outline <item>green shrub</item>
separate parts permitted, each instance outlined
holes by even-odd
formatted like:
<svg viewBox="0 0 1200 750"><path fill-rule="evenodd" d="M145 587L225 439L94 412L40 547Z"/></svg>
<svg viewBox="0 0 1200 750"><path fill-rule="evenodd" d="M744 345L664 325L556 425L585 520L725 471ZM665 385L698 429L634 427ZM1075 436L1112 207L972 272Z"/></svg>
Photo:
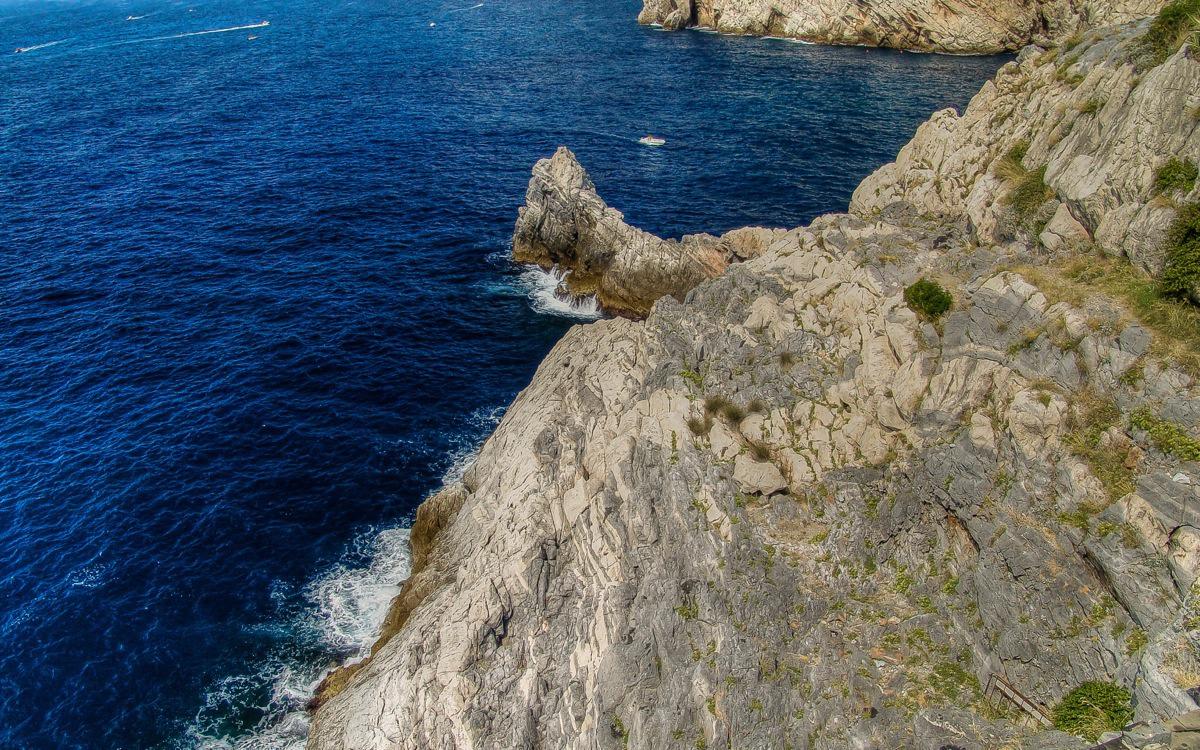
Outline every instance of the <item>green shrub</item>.
<svg viewBox="0 0 1200 750"><path fill-rule="evenodd" d="M681 604L675 608L678 615L685 620L693 620L697 618L699 614L699 606L697 600L693 597L684 595Z"/></svg>
<svg viewBox="0 0 1200 750"><path fill-rule="evenodd" d="M951 307L953 299L950 293L936 282L923 277L905 289L904 298L909 307L920 315L932 320L936 319L946 312Z"/></svg>
<svg viewBox="0 0 1200 750"><path fill-rule="evenodd" d="M1055 728L1094 742L1103 732L1122 729L1133 717L1130 692L1118 685L1108 682L1090 681L1082 684L1067 694L1053 709L1053 721Z"/></svg>
<svg viewBox="0 0 1200 750"><path fill-rule="evenodd" d="M1030 145L1028 141L1023 139L1014 144L1005 155L1001 157L997 164L996 171L1001 178L1011 182L1019 181L1028 173L1023 164L1023 160L1028 151Z"/></svg>
<svg viewBox="0 0 1200 750"><path fill-rule="evenodd" d="M1139 64L1146 68L1157 66L1166 60L1195 34L1200 27L1200 0L1175 0L1164 7L1138 42L1136 50Z"/></svg>
<svg viewBox="0 0 1200 750"><path fill-rule="evenodd" d="M1140 628L1136 628L1131 631L1126 639L1126 652L1127 656L1132 656L1144 648L1148 643L1148 637L1145 631Z"/></svg>
<svg viewBox="0 0 1200 750"><path fill-rule="evenodd" d="M1103 107L1106 101L1103 97L1091 97L1079 105L1078 109L1083 114L1095 114Z"/></svg>
<svg viewBox="0 0 1200 750"><path fill-rule="evenodd" d="M1164 270L1160 278L1160 288L1163 295L1187 299L1200 285L1200 203L1193 202L1179 208L1177 215L1168 232L1166 241Z"/></svg>
<svg viewBox="0 0 1200 750"><path fill-rule="evenodd" d="M961 705L967 703L979 693L980 687L978 678L957 662L944 661L934 666L929 677L929 684L939 697Z"/></svg>
<svg viewBox="0 0 1200 750"><path fill-rule="evenodd" d="M1009 206L1019 218L1024 219L1031 217L1046 201L1053 197L1053 192L1045 183L1046 166L1043 166L1035 170L1029 171L1019 179L1005 197L1003 202Z"/></svg>
<svg viewBox="0 0 1200 750"><path fill-rule="evenodd" d="M1154 187L1156 192L1166 194L1178 192L1185 193L1190 192L1199 174L1196 165L1173 157L1155 172Z"/></svg>
<svg viewBox="0 0 1200 750"><path fill-rule="evenodd" d="M1190 435L1179 425L1155 415L1147 408L1141 407L1132 414L1130 420L1131 426L1148 433L1155 446L1161 451L1175 456L1184 461L1200 461L1200 441Z"/></svg>

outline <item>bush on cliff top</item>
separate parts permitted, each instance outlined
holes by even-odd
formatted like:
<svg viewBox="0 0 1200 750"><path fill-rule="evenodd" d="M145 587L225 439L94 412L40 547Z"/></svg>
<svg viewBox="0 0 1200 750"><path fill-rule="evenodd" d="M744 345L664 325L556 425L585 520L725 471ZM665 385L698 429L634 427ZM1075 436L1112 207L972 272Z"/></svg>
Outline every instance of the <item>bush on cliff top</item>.
<svg viewBox="0 0 1200 750"><path fill-rule="evenodd" d="M1194 164L1173 157L1169 160L1155 172L1154 188L1157 193L1164 194L1179 192L1186 194L1191 191L1200 172Z"/></svg>
<svg viewBox="0 0 1200 750"><path fill-rule="evenodd" d="M919 314L931 320L935 320L949 309L953 301L951 294L939 284L923 277L905 289L904 298L909 307Z"/></svg>
<svg viewBox="0 0 1200 750"><path fill-rule="evenodd" d="M1175 0L1164 7L1138 42L1136 49L1137 61L1143 68L1154 67L1164 62L1182 46L1186 43L1196 46L1200 35L1200 0Z"/></svg>
<svg viewBox="0 0 1200 750"><path fill-rule="evenodd" d="M1053 709L1053 721L1055 728L1094 742L1103 732L1121 730L1133 717L1130 692L1110 682L1089 681L1082 684L1067 694Z"/></svg>
<svg viewBox="0 0 1200 750"><path fill-rule="evenodd" d="M1200 288L1200 203L1193 202L1179 208L1177 215L1168 232L1165 251L1165 265L1160 280L1161 293L1167 296L1187 299Z"/></svg>

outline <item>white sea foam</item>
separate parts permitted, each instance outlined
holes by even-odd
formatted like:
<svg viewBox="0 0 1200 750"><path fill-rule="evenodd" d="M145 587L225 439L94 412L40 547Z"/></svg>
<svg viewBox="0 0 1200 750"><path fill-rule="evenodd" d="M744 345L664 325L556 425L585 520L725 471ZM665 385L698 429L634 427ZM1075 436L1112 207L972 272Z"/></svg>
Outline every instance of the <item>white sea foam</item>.
<svg viewBox="0 0 1200 750"><path fill-rule="evenodd" d="M364 659L378 636L390 604L412 569L408 527L369 530L354 538L340 562L298 591L281 581L271 586L270 598L282 607L295 601L299 614L282 620L247 626L285 644L303 643L300 651L335 653L343 665ZM297 655L295 645L275 650L243 672L224 678L207 693L204 705L176 746L193 750L304 750L310 720L305 705L334 662L315 663ZM481 408L467 416L468 426L453 443L444 482L457 481L474 460L483 441L500 422L506 406ZM250 733L227 722L248 710L259 710L263 717Z"/></svg>
<svg viewBox="0 0 1200 750"><path fill-rule="evenodd" d="M461 436L449 453L450 463L442 478L443 484L450 484L461 479L466 471L473 464L484 441L494 430L502 418L507 408L506 406L478 409L469 416L468 420L471 426L471 431Z"/></svg>
<svg viewBox="0 0 1200 750"><path fill-rule="evenodd" d="M351 559L369 559L367 567L340 564L310 585L305 592L311 605L309 617L325 645L339 653L345 653L356 659L365 656L378 633L391 600L399 591L399 584L408 576L410 568L409 532L407 528L385 529L372 536L359 536L350 553Z"/></svg>
<svg viewBox="0 0 1200 750"><path fill-rule="evenodd" d="M569 273L556 268L547 271L538 267L529 267L520 275L520 282L525 289L534 310L540 313L584 320L596 320L602 316L595 296L573 297L566 292L563 283Z"/></svg>
<svg viewBox="0 0 1200 750"><path fill-rule="evenodd" d="M378 636L389 605L410 570L409 530L405 527L370 531L355 538L343 561L303 588L304 612L280 629L346 658L345 663L363 659ZM284 652L268 657L245 672L224 678L206 695L205 703L179 744L196 750L303 750L308 730L308 715L304 707L331 664L305 664ZM231 737L225 720L249 708L258 708L264 717L252 732ZM286 596L276 588L272 590L272 598ZM270 686L264 697L263 686Z"/></svg>

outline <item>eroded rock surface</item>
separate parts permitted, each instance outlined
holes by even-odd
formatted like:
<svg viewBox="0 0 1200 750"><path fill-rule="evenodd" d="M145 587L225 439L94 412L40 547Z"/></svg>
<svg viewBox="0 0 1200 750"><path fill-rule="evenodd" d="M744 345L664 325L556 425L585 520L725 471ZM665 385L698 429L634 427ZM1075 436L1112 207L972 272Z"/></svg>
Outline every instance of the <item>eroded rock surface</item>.
<svg viewBox="0 0 1200 750"><path fill-rule="evenodd" d="M602 200L586 172L571 151L561 146L551 158L540 160L534 167L526 196L526 204L520 209L513 237L513 257L517 262L536 264L548 269L555 267L569 272L565 282L569 293L576 296L595 295L601 306L609 312L643 318L657 298L668 294L680 300L699 283L722 274L730 263L757 256L780 230L745 228L734 230L721 237L703 234L685 236L680 240L663 239L625 223L623 215Z"/></svg>
<svg viewBox="0 0 1200 750"><path fill-rule="evenodd" d="M1088 32L1076 48L1044 52L1028 49L985 84L960 117L952 108L933 114L896 158L863 181L854 193L850 210L866 216L900 199L929 214L967 218L978 241L1003 244L1030 227L1044 226L1048 247L1093 241L1108 254L1123 256L1154 275L1163 268L1162 239L1176 214L1176 204L1200 198L1200 184L1186 194L1162 195L1155 187L1154 173L1170 159L1200 162L1200 62L1183 49L1152 70L1141 70L1132 62L1145 22L1114 30ZM1023 227L1006 200L1021 179L1019 172L1040 173L1048 191L1042 205L1031 211ZM1017 175L1006 174L1006 163L1019 153Z"/></svg>
<svg viewBox="0 0 1200 750"><path fill-rule="evenodd" d="M1028 230L996 242L967 200L1007 141L959 156L961 123L942 114L856 195L856 214L828 215L803 228L773 234L764 252L676 296L662 293L643 322L615 318L571 329L550 353L462 479L428 501L413 533L422 540L417 572L397 602L403 621L367 662L326 693L308 739L311 750L407 748L945 748L1081 748L1084 741L1047 729L989 691L1002 678L1042 711L1084 680L1114 680L1132 688L1137 720L1158 723L1198 708L1190 690L1200 678L1200 521L1200 465L1181 458L1130 419L1144 409L1194 440L1200 415L1200 384L1162 352L1159 339L1112 300L1078 307L1006 266L1050 256ZM605 245L595 237L628 237L642 253L667 252L619 220L559 151L570 201L534 186L517 232L558 264ZM1060 198L1043 230L1066 245L1097 229L1110 214L1143 205L1138 189L1099 187L1110 209L1093 215ZM955 307L934 325L907 307L902 290L922 275L940 278L954 294ZM1079 49L1080 60L1105 59L1132 31L1097 34ZM1142 140L1174 144L1170 119L1142 119ZM1115 741L1146 748L1170 734L1134 728ZM1032 64L1027 55L988 86L994 91ZM1032 134L1028 159L1052 150ZM1092 163L1112 159L1101 134Z"/></svg>
<svg viewBox="0 0 1200 750"><path fill-rule="evenodd" d="M925 0L670 0L644 0L638 21L674 30L697 26L732 33L788 37L829 44L878 46L916 50L961 53L981 53L1015 50L1033 42L1042 44L1067 37L1078 30L1128 22L1156 13L1162 3L1156 0L1060 0L1027 2L1022 0L967 0L950 4Z"/></svg>

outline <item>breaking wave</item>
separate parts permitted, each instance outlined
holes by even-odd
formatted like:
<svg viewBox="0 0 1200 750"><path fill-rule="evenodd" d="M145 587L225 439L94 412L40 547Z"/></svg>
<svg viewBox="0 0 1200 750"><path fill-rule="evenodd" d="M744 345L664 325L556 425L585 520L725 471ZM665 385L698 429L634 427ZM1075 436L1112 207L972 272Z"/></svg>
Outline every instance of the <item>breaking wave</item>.
<svg viewBox="0 0 1200 750"><path fill-rule="evenodd" d="M339 654L342 665L363 659L378 636L389 606L411 569L408 527L368 530L354 539L341 562L303 588L298 611L289 621L255 628L277 631L281 641L288 644L243 673L227 676L208 692L202 707L178 747L200 750L303 750L309 723L305 705L329 669L336 665L317 654ZM251 733L227 725L228 718L248 710L260 711L263 717ZM288 599L287 591L278 587L272 596Z"/></svg>
<svg viewBox="0 0 1200 750"><path fill-rule="evenodd" d="M595 320L600 318L602 314L596 296L576 297L566 292L563 283L570 272L554 268L548 271L538 267L529 267L520 275L519 279L529 298L533 309L540 313L584 320Z"/></svg>

